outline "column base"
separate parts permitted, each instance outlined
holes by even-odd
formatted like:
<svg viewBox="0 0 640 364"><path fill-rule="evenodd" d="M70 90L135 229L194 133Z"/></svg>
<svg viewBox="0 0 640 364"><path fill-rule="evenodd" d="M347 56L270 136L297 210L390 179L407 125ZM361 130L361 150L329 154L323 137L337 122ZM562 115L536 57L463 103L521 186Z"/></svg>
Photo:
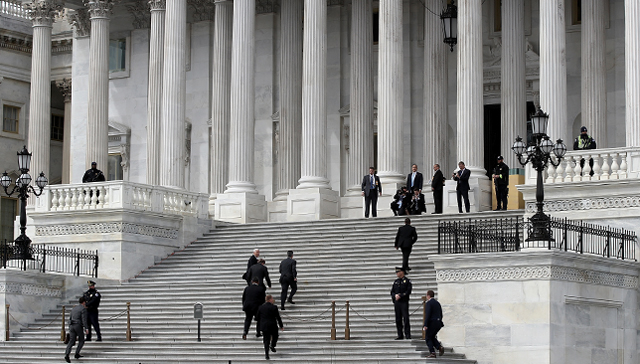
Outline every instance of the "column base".
<svg viewBox="0 0 640 364"><path fill-rule="evenodd" d="M245 223L262 222L266 221L267 215L265 196L244 192L246 193L226 193L218 195L215 204L215 215L217 220L234 223Z"/></svg>
<svg viewBox="0 0 640 364"><path fill-rule="evenodd" d="M290 190L287 200L287 221L313 221L325 219L335 219L340 218L340 198L338 192L329 189L319 188L307 188L303 189L294 189Z"/></svg>
<svg viewBox="0 0 640 364"><path fill-rule="evenodd" d="M286 195L282 195L285 199L275 199L267 204L267 208L268 220L270 222L287 222L287 200L288 192Z"/></svg>
<svg viewBox="0 0 640 364"><path fill-rule="evenodd" d="M490 180L485 175L484 178L470 178L469 181L470 189L469 194L470 212L478 212L491 210L492 204L492 185ZM448 214L457 214L458 212L456 189L456 181L451 180L447 180L443 192L443 213ZM463 203L463 212L465 207Z"/></svg>

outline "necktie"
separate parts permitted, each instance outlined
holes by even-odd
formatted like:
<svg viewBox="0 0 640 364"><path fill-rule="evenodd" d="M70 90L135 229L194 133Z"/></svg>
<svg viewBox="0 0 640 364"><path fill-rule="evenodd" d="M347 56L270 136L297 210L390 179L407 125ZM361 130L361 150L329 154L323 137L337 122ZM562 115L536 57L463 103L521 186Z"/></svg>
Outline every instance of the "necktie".
<svg viewBox="0 0 640 364"><path fill-rule="evenodd" d="M370 179L371 187L369 188L374 189L374 178L372 174L370 177Z"/></svg>

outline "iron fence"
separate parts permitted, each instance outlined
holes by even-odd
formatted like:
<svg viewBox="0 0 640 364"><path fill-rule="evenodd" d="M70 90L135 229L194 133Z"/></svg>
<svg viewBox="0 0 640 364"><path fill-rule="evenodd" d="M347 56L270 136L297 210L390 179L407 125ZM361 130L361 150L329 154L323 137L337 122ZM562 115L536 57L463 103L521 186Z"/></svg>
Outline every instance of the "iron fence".
<svg viewBox="0 0 640 364"><path fill-rule="evenodd" d="M546 241L527 241L525 233L529 234L533 228L530 220L517 218L488 220L470 220L447 222L440 222L438 229L438 253L442 254L517 251L523 248L539 248L554 249L594 255L625 260L636 260L635 252L637 237L633 231L565 219L550 218L548 226L551 238Z"/></svg>
<svg viewBox="0 0 640 364"><path fill-rule="evenodd" d="M98 277L98 250L94 251L42 245L31 245L28 254L24 254L20 250L21 248L12 241L3 240L0 244L0 268L6 269L10 268L24 270L37 270L40 272L52 272L82 276ZM25 260L26 256L32 257Z"/></svg>

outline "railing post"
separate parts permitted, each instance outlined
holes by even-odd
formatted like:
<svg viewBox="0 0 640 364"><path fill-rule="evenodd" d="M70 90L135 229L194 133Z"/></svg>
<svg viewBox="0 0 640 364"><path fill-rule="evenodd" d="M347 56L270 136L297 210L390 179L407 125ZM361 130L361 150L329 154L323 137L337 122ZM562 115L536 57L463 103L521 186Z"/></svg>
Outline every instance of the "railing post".
<svg viewBox="0 0 640 364"><path fill-rule="evenodd" d="M423 326L426 319L426 296L422 296L423 315L423 318L422 320ZM426 338L426 332L425 330L421 330L422 334L422 340L425 340Z"/></svg>
<svg viewBox="0 0 640 364"><path fill-rule="evenodd" d="M564 250L567 251L568 249L568 243L569 245L567 233L568 229L568 218L565 217L565 219L563 229L563 234Z"/></svg>
<svg viewBox="0 0 640 364"><path fill-rule="evenodd" d="M63 304L62 308L62 312L61 329L61 340L59 341L65 341L66 336L65 317L66 312L66 308Z"/></svg>
<svg viewBox="0 0 640 364"><path fill-rule="evenodd" d="M580 225L579 239L578 237L580 248L580 254L583 254L583 242L584 226L584 222L581 222Z"/></svg>
<svg viewBox="0 0 640 364"><path fill-rule="evenodd" d="M607 238L606 245L607 257L610 257L610 251L611 233L611 227L608 227L607 230Z"/></svg>
<svg viewBox="0 0 640 364"><path fill-rule="evenodd" d="M46 267L45 269L46 263L46 245L43 245L42 248L42 254L41 271L43 273L45 273Z"/></svg>
<svg viewBox="0 0 640 364"><path fill-rule="evenodd" d="M9 316L9 312L10 304L6 304L5 321L5 341L9 341L10 337L10 326L9 328L10 323Z"/></svg>
<svg viewBox="0 0 640 364"><path fill-rule="evenodd" d="M131 325L130 320L130 302L126 302L127 308L127 324L126 337L126 341L132 341Z"/></svg>
<svg viewBox="0 0 640 364"><path fill-rule="evenodd" d="M76 263L75 272L76 276L79 276L80 274L80 252L76 250Z"/></svg>
<svg viewBox="0 0 640 364"><path fill-rule="evenodd" d="M350 331L349 314L350 306L349 301L346 301L346 316L345 335L345 340L350 340Z"/></svg>
<svg viewBox="0 0 640 364"><path fill-rule="evenodd" d="M98 250L96 250L95 259L94 269L94 273L95 275L93 277L97 278L98 276L99 258L98 255Z"/></svg>
<svg viewBox="0 0 640 364"><path fill-rule="evenodd" d="M331 305L332 309L332 313L331 340L336 340L336 335L335 316L335 301L332 301Z"/></svg>
<svg viewBox="0 0 640 364"><path fill-rule="evenodd" d="M440 220L438 223L438 241L437 250L438 254L441 254L441 242L442 226Z"/></svg>

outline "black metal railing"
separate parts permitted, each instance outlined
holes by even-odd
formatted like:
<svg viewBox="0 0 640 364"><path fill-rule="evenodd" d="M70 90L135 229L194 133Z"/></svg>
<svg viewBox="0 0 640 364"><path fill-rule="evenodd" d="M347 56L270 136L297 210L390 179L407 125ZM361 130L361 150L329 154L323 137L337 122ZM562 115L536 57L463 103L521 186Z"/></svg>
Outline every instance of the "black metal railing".
<svg viewBox="0 0 640 364"><path fill-rule="evenodd" d="M532 224L530 220L513 218L489 220L471 220L448 222L440 222L438 229L438 254L447 254L516 251L522 248L539 248L556 249L584 254L589 254L626 260L636 260L635 251L637 240L636 234L632 231L620 228L615 228L565 219L550 218L548 226L551 239L543 241L527 241L522 233L531 232Z"/></svg>
<svg viewBox="0 0 640 364"><path fill-rule="evenodd" d="M41 245L31 245L28 254L19 251L20 247L12 241L3 240L0 244L0 268L6 269L11 268L23 270L37 270L40 272L52 272L82 276L98 277L98 251L93 251ZM30 256L30 259L25 259L26 256Z"/></svg>

